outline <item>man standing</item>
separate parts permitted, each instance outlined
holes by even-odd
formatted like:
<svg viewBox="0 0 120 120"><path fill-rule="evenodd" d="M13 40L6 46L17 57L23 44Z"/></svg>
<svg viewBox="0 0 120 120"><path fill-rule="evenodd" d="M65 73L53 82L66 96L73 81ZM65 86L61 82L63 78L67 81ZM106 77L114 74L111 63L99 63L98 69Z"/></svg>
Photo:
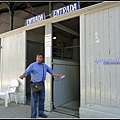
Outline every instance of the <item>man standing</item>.
<svg viewBox="0 0 120 120"><path fill-rule="evenodd" d="M38 101L38 117L48 118L46 117L48 116L44 114L44 108L45 94L45 90L44 81L46 78L46 72L50 73L53 76L60 78L63 76L55 73L54 72L49 66L44 63L43 62L44 58L43 54L39 53L41 54L37 54L36 57L36 62L31 63L27 68L25 71L20 77L22 79L26 77L30 74L31 76L31 83L39 82L43 80L43 89L40 91L36 92L32 92L32 89L31 92L31 118L36 118L37 112L37 107L36 109L37 103L37 99Z"/></svg>

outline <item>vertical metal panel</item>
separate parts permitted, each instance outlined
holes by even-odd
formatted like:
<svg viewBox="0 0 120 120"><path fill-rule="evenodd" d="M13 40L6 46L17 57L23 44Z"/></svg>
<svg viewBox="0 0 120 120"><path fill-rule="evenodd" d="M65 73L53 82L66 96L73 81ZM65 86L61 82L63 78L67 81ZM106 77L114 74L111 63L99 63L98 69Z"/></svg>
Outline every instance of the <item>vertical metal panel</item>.
<svg viewBox="0 0 120 120"><path fill-rule="evenodd" d="M52 24L50 23L48 24L46 24L45 27L45 63L50 67L52 67ZM45 84L46 87L45 88L46 91L45 96L46 100L45 98L45 109L49 111L51 111L53 107L52 98L52 86L51 88L52 84L52 76L49 74L47 74ZM49 47L48 45L47 47L46 42L48 42L48 38L46 38L46 35L50 35L49 39L49 43L51 43Z"/></svg>
<svg viewBox="0 0 120 120"><path fill-rule="evenodd" d="M100 89L100 84L99 71L100 73L99 68L99 64L95 66L95 61L94 63L95 59L99 59L99 51L100 53L99 46L100 46L99 41L99 34L98 36L100 29L98 27L99 23L98 20L99 16L98 18L98 12L96 12L93 14L94 18L94 22L93 20L94 24L94 28L93 26L94 30L94 36L93 43L95 47L94 50L94 61L93 61L95 69L94 67L95 72L94 70L94 74L95 78L94 76L95 88L95 102L96 104L100 104L100 91L101 87ZM97 41L99 42L96 42Z"/></svg>
<svg viewBox="0 0 120 120"><path fill-rule="evenodd" d="M99 50L100 54L99 52L100 56L99 54L99 59L96 58L96 63L95 62L96 65L95 66L99 64L99 67L100 71L99 69L100 74L99 72L100 86L100 104L104 104L104 80L105 82L104 75L104 66L101 62L100 65L98 62L97 64L98 60L103 59L104 59L104 37L103 39L104 35L103 37L104 29L104 25L103 27L104 20L103 15L103 11L99 11L98 13L100 14L98 16L100 17L98 19L99 23L98 27L99 31L99 43L97 44L100 44L99 48L100 46Z"/></svg>
<svg viewBox="0 0 120 120"><path fill-rule="evenodd" d="M90 14L90 24L89 22L90 26L90 34L89 32L90 36L89 35L90 42L89 46L90 54L90 73L91 87L91 103L95 103L95 80L94 76L95 78L94 73L95 73L94 62L95 58L94 57L94 18L93 14Z"/></svg>
<svg viewBox="0 0 120 120"><path fill-rule="evenodd" d="M89 30L90 32L89 19L89 15L90 14L86 15L86 20L85 18L86 22L86 27L85 25L86 29L85 27L86 33L86 47L87 45L86 50L86 54L85 52L86 58L86 75L87 73L86 80L86 94L87 94L86 98L86 102L88 103L92 102L91 99L91 94L90 90L91 92L91 87L90 74L90 58L89 60L90 56L89 58L90 54L89 46L90 42L89 35L90 37Z"/></svg>
<svg viewBox="0 0 120 120"><path fill-rule="evenodd" d="M104 55L105 53L104 58L105 59L107 59L108 61L109 57L109 33L108 28L109 30L108 25L108 10L107 8L104 12L104 23L103 24L104 28L104 32L103 37L104 35ZM110 86L109 88L110 84L110 81L109 83L110 78L109 73L109 65L107 65L104 67L105 69L104 73L105 72L104 84L103 82L104 86L104 103L103 104L107 106L108 105L109 107L110 103Z"/></svg>
<svg viewBox="0 0 120 120"><path fill-rule="evenodd" d="M86 53L85 38L85 25L86 27L85 22L85 15L83 14L81 15L80 16L80 105L81 107L85 107L86 103L86 66L85 62L86 58L85 53Z"/></svg>
<svg viewBox="0 0 120 120"><path fill-rule="evenodd" d="M115 52L117 61L120 62L120 58L119 60L120 56L120 26L119 28L120 24L120 20L119 22L120 16L120 7L115 7L114 10L114 16L115 14L114 19L115 19L114 23L115 27L114 25L115 29L114 27L114 33L115 39L114 37L115 47ZM120 65L119 64L117 65L116 63L115 70L115 79L116 85L115 83L116 88L115 86L116 90L116 99L117 99L116 103L116 107L119 107L120 105L120 88L119 90L120 82L120 77L119 79L120 75Z"/></svg>
<svg viewBox="0 0 120 120"><path fill-rule="evenodd" d="M114 60L116 56L115 51L115 47L114 36L115 38L114 33L115 28L114 23L114 19L117 19L115 18L114 17L114 10L115 9L111 8L108 10L109 14L109 22L108 20L109 26L109 38L110 42L109 51L109 58L113 60L113 58ZM110 78L109 82L110 86L109 84L110 88L110 105L111 107L115 107L116 105L116 93L115 80L116 82L115 75L115 65L110 65L109 68L109 74Z"/></svg>

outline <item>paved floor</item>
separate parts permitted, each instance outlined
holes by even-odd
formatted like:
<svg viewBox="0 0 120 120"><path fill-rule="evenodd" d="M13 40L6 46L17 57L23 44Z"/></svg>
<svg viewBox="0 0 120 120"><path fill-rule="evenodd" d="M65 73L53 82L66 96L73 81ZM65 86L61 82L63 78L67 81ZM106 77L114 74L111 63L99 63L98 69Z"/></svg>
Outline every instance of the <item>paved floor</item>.
<svg viewBox="0 0 120 120"><path fill-rule="evenodd" d="M0 119L3 118L3 119L6 118L14 118L12 119L17 118L22 119L24 118L28 118L29 120L30 116L30 105L17 104L17 105L13 102L9 103L8 107L5 107L5 105L4 100L0 99ZM53 118L62 118L60 119L65 118L63 119L68 118L71 119L69 118L74 119L80 119L77 117L73 116L57 112L54 111L50 112L45 111L45 114L49 117L46 119ZM35 119L41 119L40 117L38 118L38 117Z"/></svg>
<svg viewBox="0 0 120 120"><path fill-rule="evenodd" d="M71 101L65 104L60 106L53 110L56 112L68 115L74 116L78 118L79 116L79 100L75 100Z"/></svg>

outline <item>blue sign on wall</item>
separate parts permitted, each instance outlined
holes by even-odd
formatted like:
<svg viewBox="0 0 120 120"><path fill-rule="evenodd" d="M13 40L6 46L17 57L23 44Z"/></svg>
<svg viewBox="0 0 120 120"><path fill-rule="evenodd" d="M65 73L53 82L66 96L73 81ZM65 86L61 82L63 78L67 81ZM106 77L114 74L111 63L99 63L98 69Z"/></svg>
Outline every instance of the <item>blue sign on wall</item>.
<svg viewBox="0 0 120 120"><path fill-rule="evenodd" d="M68 5L68 6L63 7L56 10L53 10L52 13L52 17L54 17L64 14L74 11L78 10L79 8L79 3L77 1L76 3Z"/></svg>
<svg viewBox="0 0 120 120"><path fill-rule="evenodd" d="M45 19L45 13L43 13L41 14L36 16L28 19L26 20L25 25L27 25L27 26L36 22L41 21Z"/></svg>

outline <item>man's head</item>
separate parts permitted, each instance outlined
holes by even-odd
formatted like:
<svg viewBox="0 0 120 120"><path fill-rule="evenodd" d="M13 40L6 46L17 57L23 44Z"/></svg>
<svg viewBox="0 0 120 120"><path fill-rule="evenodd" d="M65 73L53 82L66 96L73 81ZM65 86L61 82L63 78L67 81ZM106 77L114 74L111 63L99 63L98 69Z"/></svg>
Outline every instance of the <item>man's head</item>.
<svg viewBox="0 0 120 120"><path fill-rule="evenodd" d="M44 59L44 55L41 53L40 53L36 55L36 60L38 63L42 63Z"/></svg>

